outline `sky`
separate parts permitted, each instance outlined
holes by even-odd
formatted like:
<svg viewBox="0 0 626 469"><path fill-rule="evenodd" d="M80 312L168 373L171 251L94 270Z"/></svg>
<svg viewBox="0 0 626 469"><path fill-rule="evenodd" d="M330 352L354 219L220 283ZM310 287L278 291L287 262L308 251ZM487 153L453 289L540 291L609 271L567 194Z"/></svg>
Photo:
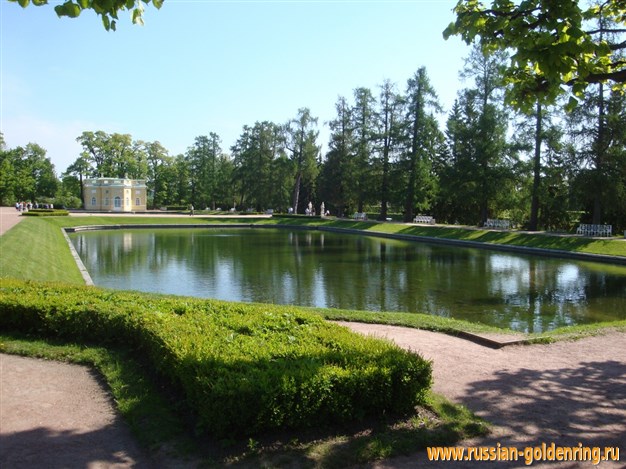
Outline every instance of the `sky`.
<svg viewBox="0 0 626 469"><path fill-rule="evenodd" d="M82 149L75 139L85 131L130 134L135 140L158 141L173 155L185 153L197 136L217 132L227 153L242 133L243 126L266 120L282 124L296 117L299 108L308 107L318 120L319 143L326 147L329 134L327 123L335 117L335 104L341 95L352 102L353 89L368 86L377 97L379 87L387 78L404 92L407 80L423 65L444 109L443 122L459 90L467 85L459 81L459 72L470 49L456 37L445 41L441 33L453 19L456 0L166 0L160 10L147 6L144 15L145 26L133 25L128 12L121 12L116 31L107 32L94 12L84 11L78 19L56 17L53 0L47 6L22 8L16 3L0 0L0 128L9 149L35 142L45 149L59 176L80 154Z"/></svg>

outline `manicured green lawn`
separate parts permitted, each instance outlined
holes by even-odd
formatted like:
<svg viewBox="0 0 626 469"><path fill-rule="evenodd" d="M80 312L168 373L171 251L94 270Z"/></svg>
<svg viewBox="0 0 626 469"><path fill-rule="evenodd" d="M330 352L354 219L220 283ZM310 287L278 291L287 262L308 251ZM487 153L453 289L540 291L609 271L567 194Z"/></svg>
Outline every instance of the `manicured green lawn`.
<svg viewBox="0 0 626 469"><path fill-rule="evenodd" d="M82 284L84 282L68 247L62 232L58 225L52 222L52 218L27 217L0 237L0 276L31 280L46 281L58 281Z"/></svg>

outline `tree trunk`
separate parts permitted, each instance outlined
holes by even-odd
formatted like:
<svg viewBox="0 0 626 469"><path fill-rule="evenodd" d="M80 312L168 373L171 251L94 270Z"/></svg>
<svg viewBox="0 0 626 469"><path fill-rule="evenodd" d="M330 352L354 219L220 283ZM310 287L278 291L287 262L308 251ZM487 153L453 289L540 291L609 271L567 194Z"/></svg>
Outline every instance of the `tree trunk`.
<svg viewBox="0 0 626 469"><path fill-rule="evenodd" d="M592 222L594 224L602 224L602 203L603 181L602 172L605 158L606 148L605 140L606 136L605 102L604 93L604 86L601 82L599 85L599 99L598 122L598 126L596 148L596 155L595 168L596 176L594 179L594 186Z"/></svg>
<svg viewBox="0 0 626 469"><path fill-rule="evenodd" d="M301 182L302 176L301 172L298 172L294 186L293 196L292 200L293 204L293 213L296 214L298 213L298 207L300 191Z"/></svg>
<svg viewBox="0 0 626 469"><path fill-rule="evenodd" d="M385 221L387 217L388 191L389 190L388 186L389 160L389 147L388 143L385 143L383 153L383 172L382 176L381 197L381 211L379 219L382 221Z"/></svg>
<svg viewBox="0 0 626 469"><path fill-rule="evenodd" d="M542 132L542 110L540 102L537 101L536 116L535 149L533 163L533 181L531 205L531 211L529 225L529 231L538 231L539 198L539 192L541 173L541 154Z"/></svg>

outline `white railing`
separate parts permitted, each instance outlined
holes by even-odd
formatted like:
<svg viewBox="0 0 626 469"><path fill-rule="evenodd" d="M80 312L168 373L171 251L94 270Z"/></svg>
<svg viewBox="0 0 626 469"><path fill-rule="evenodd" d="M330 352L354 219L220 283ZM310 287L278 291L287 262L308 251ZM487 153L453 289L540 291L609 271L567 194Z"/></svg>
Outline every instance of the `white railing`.
<svg viewBox="0 0 626 469"><path fill-rule="evenodd" d="M485 228L498 229L502 229L507 230L511 228L511 224L510 220L500 219L487 219L484 225Z"/></svg>
<svg viewBox="0 0 626 469"><path fill-rule="evenodd" d="M428 224L434 224L436 223L435 219L431 216L427 216L419 215L414 218L413 222L415 223Z"/></svg>
<svg viewBox="0 0 626 469"><path fill-rule="evenodd" d="M578 226L576 233L577 234L585 236L589 236L608 237L612 237L612 225L585 224L582 224Z"/></svg>

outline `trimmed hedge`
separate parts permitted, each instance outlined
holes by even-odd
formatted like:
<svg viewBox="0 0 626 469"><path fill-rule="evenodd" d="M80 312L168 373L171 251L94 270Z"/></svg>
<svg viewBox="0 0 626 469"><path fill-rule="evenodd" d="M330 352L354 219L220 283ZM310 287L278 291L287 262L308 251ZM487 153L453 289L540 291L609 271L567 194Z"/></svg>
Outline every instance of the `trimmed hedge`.
<svg viewBox="0 0 626 469"><path fill-rule="evenodd" d="M250 435L273 429L293 429L356 421L387 414L408 413L422 402L431 383L431 364L419 356L404 350L387 341L364 337L294 307L237 303L106 290L95 288L0 279L0 328L83 343L116 344L136 350L154 370L195 413L200 427L217 436Z"/></svg>
<svg viewBox="0 0 626 469"><path fill-rule="evenodd" d="M69 214L68 210L52 209L32 209L22 213L23 216L68 216Z"/></svg>

